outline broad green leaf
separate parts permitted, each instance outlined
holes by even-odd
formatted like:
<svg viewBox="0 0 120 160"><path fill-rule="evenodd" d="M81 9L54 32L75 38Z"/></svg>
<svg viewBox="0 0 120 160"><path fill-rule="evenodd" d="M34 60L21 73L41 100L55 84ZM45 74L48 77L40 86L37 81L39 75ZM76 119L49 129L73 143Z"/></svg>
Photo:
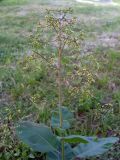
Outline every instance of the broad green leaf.
<svg viewBox="0 0 120 160"><path fill-rule="evenodd" d="M73 149L75 154L76 154L76 157L81 158L96 156L102 154L110 149L111 145L118 141L119 139L115 137L101 138L96 139L89 137L85 137L88 139L89 143L85 144L80 144L78 145Z"/></svg>
<svg viewBox="0 0 120 160"><path fill-rule="evenodd" d="M60 139L65 141L63 142L71 143L75 143L73 144L78 143L86 143L84 144L88 143L88 142L84 136L74 135L69 135L71 136L67 136L63 138Z"/></svg>
<svg viewBox="0 0 120 160"><path fill-rule="evenodd" d="M62 107L62 112L63 120L69 120L69 121L74 119L74 114L70 111L69 110L67 107Z"/></svg>
<svg viewBox="0 0 120 160"><path fill-rule="evenodd" d="M60 158L58 153L58 155L56 155L52 152L48 152L50 153L47 153L46 158L46 160L60 160L61 156Z"/></svg>
<svg viewBox="0 0 120 160"><path fill-rule="evenodd" d="M37 124L32 122L26 121L22 122L20 122L16 129L17 130L17 134L18 136L21 140L35 151L42 152L42 153L49 152L58 152L57 147L58 149L59 144L60 144L58 140L53 134L49 127L46 126L42 124Z"/></svg>
<svg viewBox="0 0 120 160"><path fill-rule="evenodd" d="M51 121L51 126L54 128L60 128L60 121L59 117L52 116ZM63 129L69 129L70 128L70 124L67 120L63 120L62 130Z"/></svg>
<svg viewBox="0 0 120 160"><path fill-rule="evenodd" d="M71 122L74 118L74 117L73 113L69 111L67 107L61 107L62 116L63 120L63 124L62 129L69 129L70 127L70 120ZM55 109L57 110L53 111L51 119L51 126L54 128L60 128L60 120L59 113L59 109Z"/></svg>
<svg viewBox="0 0 120 160"><path fill-rule="evenodd" d="M72 148L69 144L65 144L65 156L64 160L72 160L75 156L74 152L73 152ZM47 160L61 160L61 151L60 154L55 155L55 154L50 152L48 153L47 154Z"/></svg>
<svg viewBox="0 0 120 160"><path fill-rule="evenodd" d="M69 110L67 107L61 107L62 114L63 120L70 120L74 119L74 114L70 111ZM55 117L55 115L59 117L59 108L55 109L57 110L54 110L52 115L54 115Z"/></svg>

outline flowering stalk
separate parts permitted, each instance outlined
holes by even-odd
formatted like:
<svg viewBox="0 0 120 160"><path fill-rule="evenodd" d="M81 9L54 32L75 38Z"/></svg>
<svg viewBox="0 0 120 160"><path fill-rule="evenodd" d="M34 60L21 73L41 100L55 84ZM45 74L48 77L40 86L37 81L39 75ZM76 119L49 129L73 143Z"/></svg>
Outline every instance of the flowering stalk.
<svg viewBox="0 0 120 160"><path fill-rule="evenodd" d="M59 41L58 56L58 90L59 102L58 106L59 104L59 111L60 123L60 127L61 129L63 124L62 109L62 75L61 71L62 63L61 65L62 51L62 46L61 42L62 44L61 37L61 21L59 21L59 33L58 37Z"/></svg>

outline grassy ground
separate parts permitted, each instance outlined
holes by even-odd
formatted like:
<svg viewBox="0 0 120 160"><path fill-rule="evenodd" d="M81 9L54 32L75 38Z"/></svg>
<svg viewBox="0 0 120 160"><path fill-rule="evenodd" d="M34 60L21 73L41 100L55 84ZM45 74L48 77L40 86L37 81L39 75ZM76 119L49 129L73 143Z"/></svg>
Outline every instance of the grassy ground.
<svg viewBox="0 0 120 160"><path fill-rule="evenodd" d="M109 59L107 60L109 66L104 69L106 76L111 75L111 79L117 79L119 82L119 60L120 32L119 34L120 26L120 13L119 6L96 6L78 3L74 1L69 2L68 6L67 0L60 2L56 0L54 2L49 0L41 1L36 0L33 2L32 0L28 1L27 0L19 1L11 0L9 1L5 0L0 2L0 17L1 21L0 26L0 54L1 68L0 77L2 78L4 75L4 68L6 71L6 65L15 66L16 60L21 56L27 54L27 55L31 54L31 48L28 43L29 35L31 34L39 20L43 18L45 14L45 10L49 8L68 7L72 7L74 11L75 16L77 16L82 28L86 31L86 38L83 44L82 53L94 53L98 52L103 55L99 58L102 58L105 53L103 52L108 52L107 55ZM114 78L111 74L115 74ZM115 68L115 71L111 68ZM113 72L117 72L117 74L113 73ZM110 54L109 52L110 49Z"/></svg>
<svg viewBox="0 0 120 160"><path fill-rule="evenodd" d="M18 120L20 118L24 116L28 116L28 114L31 119L31 111L36 110L34 105L29 101L29 97L33 95L37 92L42 97L50 92L49 88L42 92L40 87L44 88L47 84L47 79L43 79L42 82L45 82L44 86L38 87L39 79L45 76L45 74L42 69L36 71L31 67L35 68L37 64L39 67L39 62L32 62L32 64L28 64L27 69L25 69L24 62L20 62L25 58L25 55L31 55L32 50L29 44L29 36L33 31L38 21L44 18L46 9L50 9L72 7L74 11L73 15L77 16L79 22L77 27L77 29L81 28L85 31L86 37L82 45L81 54L93 54L97 60L99 64L99 70L96 74L96 81L93 87L94 93L96 98L101 105L111 107L108 109L112 112L115 109L115 115L108 114L108 118L104 120L108 130L108 128L114 130L114 135L120 131L119 124L120 121L118 111L118 109L120 113L120 64L119 66L120 58L120 15L120 6L119 1L115 1L119 5L98 5L96 6L88 4L81 3L71 0L53 0L20 0L22 1L14 0L2 0L0 3L0 99L0 109L1 113L0 122L2 122L4 114L8 116ZM49 109L43 113L39 113L38 117L43 117L44 121L49 117ZM48 101L56 97L47 96ZM41 105L43 106L47 104L44 100ZM54 105L54 100L49 102Z"/></svg>
<svg viewBox="0 0 120 160"><path fill-rule="evenodd" d="M29 48L27 44L27 38L38 21L42 17L44 16L45 10L46 8L50 8L52 5L52 8L63 7L72 7L74 10L75 15L79 17L77 18L83 23L85 28L90 36L90 40L88 41L91 41L91 37L92 37L92 41L90 45L97 46L97 47L101 45L109 45L111 46L118 45L120 36L118 32L120 28L119 23L120 23L119 18L120 20L119 11L119 6L109 6L111 7L105 6L99 6L95 7L92 5L79 4L79 3L73 1L69 2L69 6L66 1L61 2L55 1L39 1L35 0L33 3L31 0L29 2L24 0L22 1L17 1L11 0L9 1L5 0L0 3L0 11L1 9L0 16L1 21L0 28L0 54L2 57L1 61L5 60L4 59L3 57L11 57L11 58L15 55L19 55L24 53L25 52L29 52Z"/></svg>

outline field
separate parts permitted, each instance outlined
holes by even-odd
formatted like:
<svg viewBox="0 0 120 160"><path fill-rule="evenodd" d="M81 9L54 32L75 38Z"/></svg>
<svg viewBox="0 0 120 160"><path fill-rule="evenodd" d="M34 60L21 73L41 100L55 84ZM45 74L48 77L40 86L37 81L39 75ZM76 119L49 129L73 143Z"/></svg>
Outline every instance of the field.
<svg viewBox="0 0 120 160"><path fill-rule="evenodd" d="M116 0L113 4L97 4L82 3L71 0L19 0L1 0L0 3L0 137L2 137L2 142L0 142L0 160L22 160L33 159L40 160L44 156L38 153L35 153L26 146L17 141L16 138L14 128L15 123L21 120L31 120L37 122L43 122L49 125L50 114L57 104L57 95L56 86L51 77L52 75L46 66L46 62L41 62L41 60L33 59L33 49L30 42L30 35L34 32L39 21L43 22L46 14L46 9L57 9L72 8L74 13L71 15L77 17L76 31L83 31L84 35L81 45L80 53L82 56L84 61L88 60L90 64L85 64L93 78L95 83L91 83L86 92L90 92L89 96L85 98L81 95L79 103L76 99L77 96L70 94L66 91L64 105L68 105L73 110L78 111L75 113L77 121L76 124L70 132L74 131L83 135L114 136L120 136L120 8L120 2ZM120 144L118 143L113 147L111 151L102 156L98 157L102 160L119 160L120 154ZM86 119L90 118L90 122L86 128ZM69 94L72 98L68 98Z"/></svg>

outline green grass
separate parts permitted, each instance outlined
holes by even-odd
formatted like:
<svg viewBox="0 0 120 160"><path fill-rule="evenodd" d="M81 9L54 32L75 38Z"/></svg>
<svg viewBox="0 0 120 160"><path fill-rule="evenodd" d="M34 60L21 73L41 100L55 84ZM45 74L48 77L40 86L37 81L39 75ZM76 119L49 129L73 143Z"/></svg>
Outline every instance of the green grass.
<svg viewBox="0 0 120 160"><path fill-rule="evenodd" d="M39 20L45 16L45 9L48 8L66 7L68 0L64 0L60 2L56 0L57 1L46 0L44 1L40 0L29 1L25 0L21 1L13 0L8 1L4 0L0 2L0 17L1 21L0 26L0 56L1 66L7 66L8 64L12 66L17 65L16 62L20 57L27 54L31 50L31 46L29 44L29 36L32 32ZM82 25L82 29L86 31L87 39L90 41L95 38L93 33L96 33L96 36L103 33L113 33L119 30L120 23L119 18L120 11L118 6L95 6L82 4L72 1L71 7L73 7L74 13L78 18L81 22L76 27L79 29ZM118 62L119 57L119 53L114 48L112 52L109 50L103 54L103 48L101 48L97 51L97 47L94 52L98 52L98 56L101 64L101 71L99 80L97 81L97 85L99 85L103 91L107 90L108 84L110 80L115 82L115 83L119 84L119 71L118 67L119 61ZM2 74L5 75L4 72L5 69L2 68L1 75L3 78ZM106 60L105 63L102 58ZM113 77L113 73L115 76Z"/></svg>
<svg viewBox="0 0 120 160"><path fill-rule="evenodd" d="M61 5L58 1L44 0L46 1L38 0L33 1L31 0L20 0L22 1L14 0L4 0L0 2L0 11L1 9L0 16L1 21L0 24L0 56L6 57L4 56L7 55L11 57L11 55L18 53L18 56L19 55L27 50L28 50L28 35L30 34L37 23L39 19L43 17L45 12L45 9L50 7L54 8L61 7L66 7L68 0L64 1L61 1ZM120 14L119 7L112 6L110 7L106 7L87 5L82 4L72 1L71 7L73 7L74 13L81 21L83 23L84 21L83 27L86 27L86 31L87 31L89 35L89 32L95 32L97 33L119 31L120 27L119 14ZM85 18L89 21L84 22ZM91 20L92 16L95 19ZM37 6L35 6L34 5L32 9L32 4ZM88 19L88 16L91 17ZM116 16L113 15L115 14Z"/></svg>
<svg viewBox="0 0 120 160"><path fill-rule="evenodd" d="M4 0L0 2L0 20L1 18L0 25L0 59L2 66L8 64L14 64L19 57L24 54L24 55L28 53L31 48L28 41L29 40L29 36L39 20L44 18L45 13L45 9L48 8L66 7L68 0L61 1L61 5L57 0L56 1L46 0L45 1L39 0L30 1L26 0L19 1L15 0ZM71 6L72 8L73 6L74 13L78 18L80 20L80 24L78 24L77 28L79 29L81 23L83 30L85 29L88 40L94 39L94 34L91 33L96 33L96 36L103 33L113 33L119 31L120 27L120 21L119 19L120 11L118 6L95 6L82 4L72 1ZM113 77L115 78L117 83L119 83L119 79L118 74L119 74L118 65L119 53L115 50L114 49L112 53L111 51L106 52L106 53L108 60L108 64L104 64L106 68L104 68L106 74L99 80L100 85L103 86L107 85L108 82L111 77L109 77L110 73L112 75L114 71L116 75ZM101 50L103 50L102 47ZM1 73L2 75L2 70Z"/></svg>
<svg viewBox="0 0 120 160"><path fill-rule="evenodd" d="M1 0L0 2L0 6L7 5L5 6L13 5L11 6L16 5L20 5L24 4L28 2L28 0Z"/></svg>
<svg viewBox="0 0 120 160"><path fill-rule="evenodd" d="M1 95L5 93L6 97L6 104L3 104L4 108L0 108L0 111L6 108L15 108L16 114L13 110L11 111L13 115L15 120L22 118L29 115L35 111L33 115L37 120L42 121L41 118L46 122L49 116L48 114L46 119L44 110L46 110L50 112L51 108L55 107L57 102L56 89L54 84L47 78L47 74L45 66L41 66L40 61L34 61L26 62L28 58L26 56L28 52L32 50L29 42L29 36L33 31L37 24L39 20L42 20L45 15L45 10L48 9L57 8L72 7L74 11L73 15L78 17L79 22L76 27L76 30L82 29L85 30L86 38L85 40L90 42L94 39L97 44L96 37L101 35L105 33L107 37L109 35L107 34L119 32L120 28L120 11L119 6L97 6L81 4L76 2L72 0L54 0L4 0L0 2L0 82L2 82L2 90L0 87ZM96 99L95 104L100 103L105 99L110 98L110 102L115 106L120 105L120 69L119 65L120 61L120 55L119 48L105 48L101 46L96 46L92 52L94 56L97 60L100 67L98 72L95 77L96 81L94 85L92 86L95 98ZM39 109L36 109L35 104L31 103L31 98L33 98L36 97ZM110 122L115 130L115 126L116 127L114 118ZM111 88L111 83L116 87L113 91ZM10 103L7 96L11 97ZM51 104L49 110L47 107ZM21 110L21 113L18 113L18 110ZM119 118L117 117L117 123ZM119 37L117 37L119 42ZM48 85L50 82L50 86ZM53 89L51 92L51 88Z"/></svg>

